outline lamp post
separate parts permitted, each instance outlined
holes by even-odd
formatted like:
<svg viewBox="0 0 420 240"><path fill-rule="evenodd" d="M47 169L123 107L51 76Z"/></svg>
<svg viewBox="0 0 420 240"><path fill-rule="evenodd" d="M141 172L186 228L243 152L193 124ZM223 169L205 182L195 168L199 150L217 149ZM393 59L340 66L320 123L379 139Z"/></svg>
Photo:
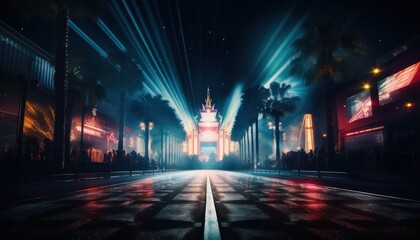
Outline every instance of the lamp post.
<svg viewBox="0 0 420 240"><path fill-rule="evenodd" d="M277 148L279 149L280 153L282 153L281 144L282 146L283 136L283 131L282 124L283 123L279 122L279 146L277 146L276 141L275 127L275 123L270 121L269 123L268 121L268 127L273 130L273 156L276 156L276 152ZM279 172L280 170L280 161L279 163ZM281 159L281 156L280 157Z"/></svg>
<svg viewBox="0 0 420 240"><path fill-rule="evenodd" d="M154 123L150 121L145 121L147 122L141 122L140 124L141 130L145 131L145 158L143 164L143 174L145 174L146 162L148 165L149 161L149 144L150 130L152 130L154 126Z"/></svg>
<svg viewBox="0 0 420 240"><path fill-rule="evenodd" d="M32 79L28 79L20 75L16 78L20 83L22 88L21 91L19 110L18 126L17 130L16 145L16 162L17 166L16 170L17 172L16 177L18 177L20 173L21 164L22 160L22 150L23 134L26 106L28 89L35 89L39 87L39 81Z"/></svg>
<svg viewBox="0 0 420 240"><path fill-rule="evenodd" d="M320 178L320 171L319 158L320 153L324 159L325 156L324 155L324 148L326 144L327 138L327 133L323 133L322 135L323 139L323 144L322 151L319 151L317 155L317 177Z"/></svg>

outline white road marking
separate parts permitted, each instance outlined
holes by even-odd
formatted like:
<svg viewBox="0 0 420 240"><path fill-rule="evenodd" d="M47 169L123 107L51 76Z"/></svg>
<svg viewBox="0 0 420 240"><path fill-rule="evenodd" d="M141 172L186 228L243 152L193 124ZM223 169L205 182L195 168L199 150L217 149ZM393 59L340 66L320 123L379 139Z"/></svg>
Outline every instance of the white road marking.
<svg viewBox="0 0 420 240"><path fill-rule="evenodd" d="M221 239L221 237L218 223L216 211L213 197L211 187L209 175L207 172L206 201L205 219L204 228L204 240L217 240Z"/></svg>

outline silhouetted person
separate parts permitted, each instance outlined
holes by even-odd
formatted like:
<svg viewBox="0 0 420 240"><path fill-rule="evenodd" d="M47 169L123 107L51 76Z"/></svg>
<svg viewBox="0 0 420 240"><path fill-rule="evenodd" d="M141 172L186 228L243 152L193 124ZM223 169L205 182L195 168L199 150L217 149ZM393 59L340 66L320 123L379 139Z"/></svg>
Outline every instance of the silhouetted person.
<svg viewBox="0 0 420 240"><path fill-rule="evenodd" d="M50 139L46 138L45 137L42 141L44 146L44 151L43 156L44 154L44 160L49 161L50 159L50 158L52 151L52 143Z"/></svg>

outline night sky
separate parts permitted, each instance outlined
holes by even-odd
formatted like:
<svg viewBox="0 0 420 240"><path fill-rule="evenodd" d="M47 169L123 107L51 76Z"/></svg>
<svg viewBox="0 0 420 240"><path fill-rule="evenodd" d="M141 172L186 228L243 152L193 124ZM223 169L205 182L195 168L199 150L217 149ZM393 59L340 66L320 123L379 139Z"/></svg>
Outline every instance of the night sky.
<svg viewBox="0 0 420 240"><path fill-rule="evenodd" d="M129 0L126 2L134 15L138 14L144 22L137 21L138 26L148 41L142 42L139 34L135 34L140 47L136 48L117 16L115 5L111 5L102 20L133 57L140 61L143 71L149 74L163 72L167 73L167 82L177 83L167 87L174 89L179 85L179 90L169 93L184 96L182 101L190 115L194 115L204 101L207 86L211 88L213 101L225 116L229 108L229 100L238 84L244 88L259 84L265 84L284 63L294 54L291 45L292 40L298 38L306 21L315 15L348 14L351 18L351 27L360 31L367 44L368 56L358 63L361 75L375 65L375 60L418 34L420 28L414 1L344 1L325 1L235 0L137 0L135 5ZM37 18L28 23L24 22L16 10L4 3L0 11L1 19L50 53L54 53L54 24ZM96 22L90 19L82 19L71 19L106 52L116 51L118 47L101 29ZM98 53L79 36L70 29L70 45L92 57L99 57ZM284 71L275 78L280 81L286 80L293 83L292 87L304 98L312 95L307 93L309 88L290 76ZM157 64L151 65L141 58L151 60L147 50L151 51ZM126 10L125 12L131 30L136 32L135 25L131 23ZM116 5L124 9L123 1L116 1ZM284 47L275 55L282 43ZM143 49L147 54L142 53L137 49ZM158 77L149 81L160 81Z"/></svg>

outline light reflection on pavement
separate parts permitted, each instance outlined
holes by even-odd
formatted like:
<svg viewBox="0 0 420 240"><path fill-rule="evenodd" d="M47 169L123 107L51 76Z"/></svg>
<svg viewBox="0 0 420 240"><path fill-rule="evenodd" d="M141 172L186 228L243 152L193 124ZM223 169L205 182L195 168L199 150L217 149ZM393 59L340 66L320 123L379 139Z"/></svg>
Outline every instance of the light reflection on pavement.
<svg viewBox="0 0 420 240"><path fill-rule="evenodd" d="M297 183L292 181L223 171L201 170L169 173L140 180L102 188L96 188L60 197L46 198L18 203L6 209L0 209L0 239L203 239L206 192L206 175L209 174L222 239L388 239L417 239L420 233L420 202L411 201L320 186L309 183Z"/></svg>
<svg viewBox="0 0 420 240"><path fill-rule="evenodd" d="M86 191L65 197L22 203L0 211L0 226L1 230L0 239L184 239L202 239L204 217L206 172L195 171L166 174L162 176L155 176L145 179L109 187L90 189Z"/></svg>
<svg viewBox="0 0 420 240"><path fill-rule="evenodd" d="M239 173L229 173L218 171L211 174L213 192L221 228L222 239L418 239L420 231L420 202L410 201L382 196L378 196L351 191L308 184L296 183L292 181L256 176Z"/></svg>

